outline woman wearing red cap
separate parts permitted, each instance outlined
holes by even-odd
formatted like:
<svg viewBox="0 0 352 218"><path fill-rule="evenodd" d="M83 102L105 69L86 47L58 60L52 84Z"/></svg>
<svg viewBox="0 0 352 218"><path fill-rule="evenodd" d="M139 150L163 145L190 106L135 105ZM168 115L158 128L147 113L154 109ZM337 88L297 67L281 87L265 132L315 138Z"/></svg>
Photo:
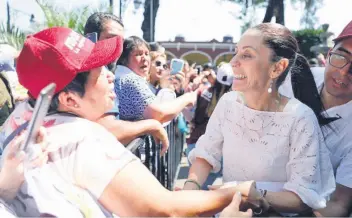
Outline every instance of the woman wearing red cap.
<svg viewBox="0 0 352 218"><path fill-rule="evenodd" d="M32 97L30 101L20 104L5 123L0 139L4 139L25 122L30 119L33 108L33 104L41 89L51 82L57 83L57 89L49 109L54 114L46 117L44 124L47 128L48 134L48 163L42 167L27 171L24 187L20 190L15 201L16 211L19 216L31 216L38 217L44 214L59 217L110 217L114 214L121 216L209 216L221 211L231 202L236 191L241 191L243 195L250 196L255 187L252 182L244 183L238 187L208 192L200 191L191 191L173 192L165 189L142 163L130 152L109 132L105 128L94 122L107 111L112 108L115 96L113 88L114 75L103 67L119 57L121 53L122 37L115 37L94 43L68 28L55 27L47 29L28 37L25 42L17 63L17 69L20 81L29 92ZM64 198L71 206L64 203ZM41 186L36 185L45 185L46 190Z"/></svg>

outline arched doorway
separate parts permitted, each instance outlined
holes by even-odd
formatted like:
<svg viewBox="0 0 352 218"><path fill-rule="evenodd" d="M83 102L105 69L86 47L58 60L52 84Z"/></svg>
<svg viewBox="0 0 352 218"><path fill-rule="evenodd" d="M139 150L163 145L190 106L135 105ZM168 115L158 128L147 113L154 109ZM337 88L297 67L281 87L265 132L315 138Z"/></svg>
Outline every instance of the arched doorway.
<svg viewBox="0 0 352 218"><path fill-rule="evenodd" d="M201 51L198 51L194 50L196 51L191 51L184 53L181 57L181 59L183 59L187 60L190 64L195 63L198 65L203 65L203 64L211 62L212 64L212 59L210 55L206 53Z"/></svg>
<svg viewBox="0 0 352 218"><path fill-rule="evenodd" d="M175 55L171 52L166 50L165 53L167 57L167 61L171 61L171 59L177 58L176 55Z"/></svg>
<svg viewBox="0 0 352 218"><path fill-rule="evenodd" d="M214 61L217 67L221 62L228 62L226 63L230 62L230 61L233 57L234 56L234 52L222 52L224 53L219 53L221 54L217 55Z"/></svg>

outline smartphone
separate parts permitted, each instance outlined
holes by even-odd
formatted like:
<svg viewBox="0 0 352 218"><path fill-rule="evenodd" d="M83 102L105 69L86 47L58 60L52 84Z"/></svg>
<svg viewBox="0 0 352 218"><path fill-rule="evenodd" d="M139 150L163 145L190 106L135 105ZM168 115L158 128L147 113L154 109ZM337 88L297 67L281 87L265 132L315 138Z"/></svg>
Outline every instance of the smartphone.
<svg viewBox="0 0 352 218"><path fill-rule="evenodd" d="M35 144L36 142L36 138L38 134L40 126L42 125L45 117L46 116L49 109L50 104L56 88L56 83L52 83L42 89L37 99L31 119L27 128L27 134L25 137L24 143L21 145L20 149L26 151L29 145L31 144Z"/></svg>
<svg viewBox="0 0 352 218"><path fill-rule="evenodd" d="M84 36L89 39L94 43L96 43L98 40L98 36L97 32L91 32L93 33L89 33Z"/></svg>
<svg viewBox="0 0 352 218"><path fill-rule="evenodd" d="M170 66L171 72L171 74L175 74L179 72L182 72L184 65L184 61L181 59L172 59L171 62Z"/></svg>

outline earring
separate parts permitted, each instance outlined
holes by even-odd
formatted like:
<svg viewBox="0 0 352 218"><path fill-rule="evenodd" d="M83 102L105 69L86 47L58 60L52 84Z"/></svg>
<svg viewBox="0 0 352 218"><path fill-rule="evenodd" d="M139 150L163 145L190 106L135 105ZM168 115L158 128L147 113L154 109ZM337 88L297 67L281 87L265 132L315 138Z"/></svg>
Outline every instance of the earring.
<svg viewBox="0 0 352 218"><path fill-rule="evenodd" d="M78 105L76 104L73 106L76 108L78 108Z"/></svg>
<svg viewBox="0 0 352 218"><path fill-rule="evenodd" d="M272 89L273 81L273 80L270 81L270 85L267 91L269 92L267 93L272 93Z"/></svg>

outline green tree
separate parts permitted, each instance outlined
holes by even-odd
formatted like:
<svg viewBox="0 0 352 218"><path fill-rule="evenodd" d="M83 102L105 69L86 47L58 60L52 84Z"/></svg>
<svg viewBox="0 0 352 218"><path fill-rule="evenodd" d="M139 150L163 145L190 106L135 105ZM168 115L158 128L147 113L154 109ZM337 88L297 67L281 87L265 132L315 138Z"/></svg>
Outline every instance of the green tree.
<svg viewBox="0 0 352 218"><path fill-rule="evenodd" d="M46 0L36 0L37 4L39 5L43 12L45 17L45 23L38 26L38 29L43 29L43 28L59 26L71 28L77 32L83 34L84 30L85 23L89 16L94 12L88 6L80 8L76 8L70 11L60 8Z"/></svg>
<svg viewBox="0 0 352 218"><path fill-rule="evenodd" d="M281 23L279 24L285 25L285 4L288 0L287 1L283 0L225 0L227 1L231 1L241 5L242 5L244 16L250 7L265 7L266 9L265 15L262 22L271 22L272 18L276 18L276 23ZM314 28L314 24L315 24L317 20L316 16L316 12L322 4L323 0L290 0L291 4L295 5L298 3L304 3L304 8L303 15L301 18L301 24L307 28Z"/></svg>
<svg viewBox="0 0 352 218"><path fill-rule="evenodd" d="M18 27L12 26L9 28L3 24L0 24L0 43L3 43L8 44L12 46L18 50L20 50L22 47L25 39L25 35Z"/></svg>
<svg viewBox="0 0 352 218"><path fill-rule="evenodd" d="M311 51L311 47L316 45L320 45L322 42L320 37L324 30L320 28L318 29L304 29L296 31L293 31L293 33L295 37L296 38L300 48L300 50L305 57L309 59L309 58L313 58L317 55L312 52Z"/></svg>
<svg viewBox="0 0 352 218"><path fill-rule="evenodd" d="M84 30L85 23L91 14L97 11L108 11L109 9L108 5L101 4L98 9L92 9L88 6L85 7L75 8L69 11L65 9L58 7L49 0L36 0L36 2L40 7L44 14L45 19L44 23L39 24L35 24L32 28L32 32L37 32L45 28L58 26L67 27L72 29L79 33L83 34ZM21 49L26 35L22 30L17 27L13 26L8 27L8 23L6 27L2 24L0 27L0 43L6 43L11 45L17 48L17 49Z"/></svg>
<svg viewBox="0 0 352 218"><path fill-rule="evenodd" d="M155 37L155 22L160 3L159 0L145 0L144 9L144 19L142 25L143 37L147 42L155 41L154 35ZM151 16L151 12L153 12L152 17ZM151 9L152 6L152 11Z"/></svg>

